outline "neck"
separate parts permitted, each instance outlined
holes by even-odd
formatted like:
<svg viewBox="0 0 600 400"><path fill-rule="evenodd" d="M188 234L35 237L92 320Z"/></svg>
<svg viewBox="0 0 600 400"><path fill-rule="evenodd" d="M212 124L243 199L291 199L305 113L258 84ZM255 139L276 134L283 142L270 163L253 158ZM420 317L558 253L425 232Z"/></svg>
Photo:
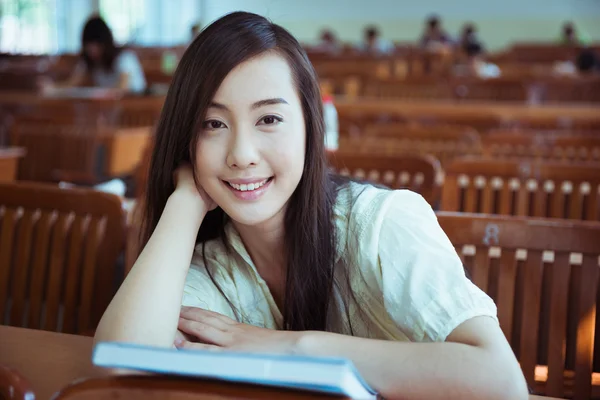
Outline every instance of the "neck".
<svg viewBox="0 0 600 400"><path fill-rule="evenodd" d="M285 270L286 261L284 241L284 214L283 210L269 220L257 225L244 225L233 221L234 225L259 273L266 281L270 277L281 276Z"/></svg>

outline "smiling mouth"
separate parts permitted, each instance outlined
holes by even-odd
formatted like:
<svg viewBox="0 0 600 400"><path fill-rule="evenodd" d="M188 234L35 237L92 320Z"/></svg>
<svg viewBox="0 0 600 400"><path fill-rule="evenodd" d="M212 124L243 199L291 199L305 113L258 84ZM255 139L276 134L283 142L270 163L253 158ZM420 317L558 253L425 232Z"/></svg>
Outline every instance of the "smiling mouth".
<svg viewBox="0 0 600 400"><path fill-rule="evenodd" d="M273 177L271 177L261 181L253 183L245 184L237 184L226 181L222 181L224 182L232 188L236 190L237 191L244 192L253 191L258 189L262 187L273 179Z"/></svg>

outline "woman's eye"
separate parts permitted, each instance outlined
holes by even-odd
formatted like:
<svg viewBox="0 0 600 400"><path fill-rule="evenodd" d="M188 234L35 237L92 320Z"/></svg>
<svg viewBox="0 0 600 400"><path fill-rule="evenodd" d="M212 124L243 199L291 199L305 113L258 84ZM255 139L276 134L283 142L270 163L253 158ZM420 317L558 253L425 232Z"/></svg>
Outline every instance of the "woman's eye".
<svg viewBox="0 0 600 400"><path fill-rule="evenodd" d="M224 125L222 122L215 120L208 120L210 121L205 121L204 124L203 128L206 129L219 129L224 127Z"/></svg>
<svg viewBox="0 0 600 400"><path fill-rule="evenodd" d="M278 117L271 115L270 115L262 118L259 122L259 124L264 125L273 125L283 121L282 120L282 119Z"/></svg>

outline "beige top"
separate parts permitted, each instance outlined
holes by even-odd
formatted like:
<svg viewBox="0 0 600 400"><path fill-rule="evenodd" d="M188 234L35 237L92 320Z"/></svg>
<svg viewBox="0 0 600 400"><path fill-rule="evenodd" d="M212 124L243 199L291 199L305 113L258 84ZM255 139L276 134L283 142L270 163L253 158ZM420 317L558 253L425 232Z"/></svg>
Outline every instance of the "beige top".
<svg viewBox="0 0 600 400"><path fill-rule="evenodd" d="M454 248L440 227L430 206L420 195L406 190L390 191L352 182L348 187L340 190L334 212L338 237L336 275L340 278L341 268L347 265L351 286L360 306L360 315L356 304L350 303L349 310L354 336L403 341L443 341L460 324L474 317L487 316L497 319L495 303L465 276L462 264ZM260 276L233 225L227 224L226 233L233 252L228 255L223 244L218 239L206 243L206 257L213 276L233 304L243 314L243 322L262 327L280 329L283 323L283 318L265 282ZM234 318L233 311L209 278L198 246L194 254L184 290L183 304L211 310ZM351 334L339 290L335 290L328 330L345 334Z"/></svg>

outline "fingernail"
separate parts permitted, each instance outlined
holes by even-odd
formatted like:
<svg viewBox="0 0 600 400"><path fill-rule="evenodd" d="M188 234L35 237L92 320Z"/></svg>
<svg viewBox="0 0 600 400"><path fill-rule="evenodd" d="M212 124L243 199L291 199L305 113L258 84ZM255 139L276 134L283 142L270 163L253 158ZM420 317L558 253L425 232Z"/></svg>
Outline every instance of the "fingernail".
<svg viewBox="0 0 600 400"><path fill-rule="evenodd" d="M180 339L176 339L174 342L174 344L177 348L178 347L182 346L184 342Z"/></svg>

